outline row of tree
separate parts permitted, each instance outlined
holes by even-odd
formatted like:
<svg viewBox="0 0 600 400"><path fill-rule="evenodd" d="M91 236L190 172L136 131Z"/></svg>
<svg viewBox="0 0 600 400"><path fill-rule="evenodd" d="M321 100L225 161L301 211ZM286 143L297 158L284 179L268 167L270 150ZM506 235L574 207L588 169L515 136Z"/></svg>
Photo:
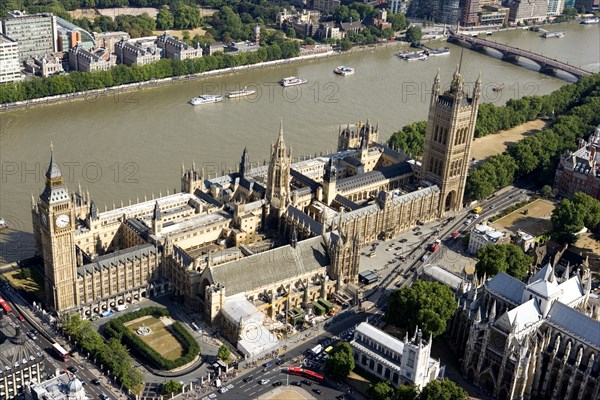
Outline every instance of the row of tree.
<svg viewBox="0 0 600 400"><path fill-rule="evenodd" d="M285 42L280 45L276 43L269 46L262 47L257 51L233 55L220 53L199 58L183 60L163 59L153 63L141 66L131 66L119 65L107 71L87 72L75 72L65 75L57 75L46 78L37 77L30 80L0 84L0 104L85 91L164 78L182 76L238 66L254 64L261 62L293 57L299 55L299 44L295 42Z"/></svg>
<svg viewBox="0 0 600 400"><path fill-rule="evenodd" d="M102 8L125 7L150 7L159 8L166 5L174 6L183 5L195 6L195 0L52 0L48 1L30 0L3 0L0 4L0 18L4 17L9 11L18 10L27 10L34 13L35 7L51 6L70 11L82 8Z"/></svg>
<svg viewBox="0 0 600 400"><path fill-rule="evenodd" d="M89 354L89 358L95 360L96 363L101 365L104 370L108 370L125 388L137 393L141 391L144 382L142 373L133 366L131 357L129 355L126 347L116 338L111 338L107 344L90 321L82 320L76 313L67 318L63 324L63 328L66 332L84 351Z"/></svg>
<svg viewBox="0 0 600 400"><path fill-rule="evenodd" d="M133 312L112 320L105 327L104 332L106 336L124 343L133 351L141 357L149 362L156 368L166 370L171 370L187 364L194 360L200 352L200 347L198 343L179 321L176 321L168 327L169 331L177 340L183 349L183 355L175 360L168 359L146 343L139 336L124 325L124 323L146 316L151 316L158 318L169 315L167 309L156 307L147 307L140 310Z"/></svg>
<svg viewBox="0 0 600 400"><path fill-rule="evenodd" d="M382 381L370 386L368 393L371 400L466 400L469 398L466 392L452 381L447 379L440 380L435 380L431 381L419 392L417 387L402 385L396 388L388 381Z"/></svg>
<svg viewBox="0 0 600 400"><path fill-rule="evenodd" d="M529 175L535 177L539 185L552 183L557 165L561 155L576 148L576 143L579 138L587 137L600 122L600 115L597 111L600 107L600 73L581 79L575 84L565 86L545 97L555 105L558 114L562 114L554 119L550 128L510 145L505 153L491 157L488 161L471 171L466 186L466 198L474 200L479 200L489 197L497 190L508 185L517 179Z"/></svg>
<svg viewBox="0 0 600 400"><path fill-rule="evenodd" d="M577 233L583 230L584 227L588 228L596 237L600 237L600 200L592 197L582 192L577 192L572 199L563 199L555 208L552 213L551 219L552 223L552 235L560 242L573 244L577 239Z"/></svg>

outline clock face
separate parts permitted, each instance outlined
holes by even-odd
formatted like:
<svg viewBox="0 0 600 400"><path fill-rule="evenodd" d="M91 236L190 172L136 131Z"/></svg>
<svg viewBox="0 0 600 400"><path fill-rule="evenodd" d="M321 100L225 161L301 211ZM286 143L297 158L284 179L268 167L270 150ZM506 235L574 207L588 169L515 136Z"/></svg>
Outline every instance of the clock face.
<svg viewBox="0 0 600 400"><path fill-rule="evenodd" d="M45 214L42 214L41 217L42 224L45 226L47 225L47 218Z"/></svg>
<svg viewBox="0 0 600 400"><path fill-rule="evenodd" d="M70 217L66 214L61 214L56 218L55 223L57 227L62 228L66 227L69 223L70 221Z"/></svg>

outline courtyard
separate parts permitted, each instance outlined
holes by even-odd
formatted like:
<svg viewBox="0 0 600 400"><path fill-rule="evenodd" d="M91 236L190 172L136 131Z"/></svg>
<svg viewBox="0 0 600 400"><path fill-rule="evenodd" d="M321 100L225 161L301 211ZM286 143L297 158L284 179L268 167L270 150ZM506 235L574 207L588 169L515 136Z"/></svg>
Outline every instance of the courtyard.
<svg viewBox="0 0 600 400"><path fill-rule="evenodd" d="M146 316L124 323L124 324L131 332L135 333L138 328L142 326L146 327L150 329L150 334L143 336L139 336L144 342L159 353L165 358L169 360L176 360L183 356L184 350L180 343L166 327L172 323L172 320L165 318L158 318L151 316Z"/></svg>

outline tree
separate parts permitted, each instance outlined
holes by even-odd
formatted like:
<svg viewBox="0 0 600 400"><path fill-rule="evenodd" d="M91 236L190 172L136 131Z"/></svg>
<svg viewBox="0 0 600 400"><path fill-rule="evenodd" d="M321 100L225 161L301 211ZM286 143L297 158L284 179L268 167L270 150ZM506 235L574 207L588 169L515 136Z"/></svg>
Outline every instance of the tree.
<svg viewBox="0 0 600 400"><path fill-rule="evenodd" d="M403 150L406 155L413 158L419 158L423 152L424 139L427 128L427 121L420 121L404 126L400 131L394 132L388 141L389 145Z"/></svg>
<svg viewBox="0 0 600 400"><path fill-rule="evenodd" d="M202 24L202 20L199 9L195 6L179 5L179 2L173 9L174 26L178 29L193 29L198 27Z"/></svg>
<svg viewBox="0 0 600 400"><path fill-rule="evenodd" d="M386 321L410 331L414 331L417 325L427 338L431 333L435 338L444 333L446 328L446 323L455 313L457 306L454 296L450 288L442 284L435 282L430 282L417 279L412 286L400 289L391 294L388 300L388 307L385 315Z"/></svg>
<svg viewBox="0 0 600 400"><path fill-rule="evenodd" d="M162 391L162 395L166 396L170 396L172 394L180 392L182 388L182 386L179 382L172 380L168 380L164 385Z"/></svg>
<svg viewBox="0 0 600 400"><path fill-rule="evenodd" d="M476 265L476 271L479 276L487 275L487 277L491 277L501 272L505 272L519 280L523 279L527 274L530 266L533 261L532 257L526 255L521 248L513 244L489 244L478 251L477 255L478 261Z"/></svg>
<svg viewBox="0 0 600 400"><path fill-rule="evenodd" d="M562 200L552 213L551 219L553 227L552 234L556 239L562 242L573 243L577 240L577 233L586 227L597 235L600 231L600 201L582 192L577 192L571 200L567 199Z"/></svg>
<svg viewBox="0 0 600 400"><path fill-rule="evenodd" d="M370 399L375 400L389 400L393 398L395 392L394 388L389 381L380 381L380 382L370 385L368 392Z"/></svg>
<svg viewBox="0 0 600 400"><path fill-rule="evenodd" d="M552 187L548 185L544 185L540 190L540 196L547 198L551 197L553 192L552 191Z"/></svg>
<svg viewBox="0 0 600 400"><path fill-rule="evenodd" d="M467 393L461 388L457 386L454 382L444 378L442 381L436 380L430 381L422 390L418 397L419 400L467 400L468 398Z"/></svg>
<svg viewBox="0 0 600 400"><path fill-rule="evenodd" d="M168 30L173 28L174 24L174 18L173 16L168 9L164 8L161 8L158 13L156 19L156 24L158 29L163 30Z"/></svg>
<svg viewBox="0 0 600 400"><path fill-rule="evenodd" d="M423 34L421 28L417 26L412 26L407 29L406 34L406 40L409 42L419 42L422 38Z"/></svg>
<svg viewBox="0 0 600 400"><path fill-rule="evenodd" d="M340 45L340 50L343 51L347 51L351 49L352 48L352 44L350 40L347 38L345 38L341 40Z"/></svg>
<svg viewBox="0 0 600 400"><path fill-rule="evenodd" d="M390 22L394 31L398 31L403 30L407 28L409 24L404 14L398 13L397 13L389 15L388 13L388 22Z"/></svg>
<svg viewBox="0 0 600 400"><path fill-rule="evenodd" d="M230 351L228 347L224 345L221 345L218 351L217 357L225 362L229 360L231 353L230 355Z"/></svg>
<svg viewBox="0 0 600 400"><path fill-rule="evenodd" d="M345 378L354 369L355 365L352 349L348 342L338 342L331 352L325 363L325 371L329 374L337 378Z"/></svg>
<svg viewBox="0 0 600 400"><path fill-rule="evenodd" d="M417 399L418 395L418 391L416 386L412 386L402 385L396 389L396 392L393 398L395 400L413 400Z"/></svg>

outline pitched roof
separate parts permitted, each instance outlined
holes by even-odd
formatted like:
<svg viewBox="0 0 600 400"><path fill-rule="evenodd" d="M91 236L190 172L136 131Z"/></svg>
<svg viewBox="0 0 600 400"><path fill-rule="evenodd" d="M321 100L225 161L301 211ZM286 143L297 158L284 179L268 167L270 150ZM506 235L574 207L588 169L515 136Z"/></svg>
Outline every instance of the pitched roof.
<svg viewBox="0 0 600 400"><path fill-rule="evenodd" d="M496 321L495 325L498 326L507 332L511 332L514 325L516 328L515 332L519 332L532 324L539 322L541 319L541 312L539 308L538 302L536 299L532 299L505 313Z"/></svg>
<svg viewBox="0 0 600 400"><path fill-rule="evenodd" d="M377 182L383 182L392 178L412 173L412 168L410 164L406 162L402 162L378 170L374 170L366 173L352 176L347 178L341 179L337 181L337 190L342 193L351 191L366 185L370 185Z"/></svg>
<svg viewBox="0 0 600 400"><path fill-rule="evenodd" d="M575 337L586 342L591 345L597 350L600 350L600 322L595 320L580 312L558 301L556 301L551 308L547 318L548 322L571 334Z"/></svg>
<svg viewBox="0 0 600 400"><path fill-rule="evenodd" d="M532 283L542 280L548 281L553 280L551 275L555 274L551 264L547 263L544 267L530 278L529 282Z"/></svg>
<svg viewBox="0 0 600 400"><path fill-rule="evenodd" d="M525 284L503 272L501 272L495 276L485 284L486 289L490 292L509 301L515 305L519 305L522 300L522 295L525 288Z"/></svg>
<svg viewBox="0 0 600 400"><path fill-rule="evenodd" d="M321 235L297 243L295 248L287 245L227 263L212 267L210 273L214 283L220 283L224 285L228 296L247 291L251 291L274 283L292 278L296 276L312 272L320 268L330 266L330 261L327 251L327 247Z"/></svg>
<svg viewBox="0 0 600 400"><path fill-rule="evenodd" d="M380 344L384 347L392 349L398 353L402 354L404 346L403 342L381 330L373 326L366 322L362 322L356 329L356 332L361 334Z"/></svg>
<svg viewBox="0 0 600 400"><path fill-rule="evenodd" d="M286 211L288 215L294 219L298 219L299 225L305 225L309 227L311 231L316 235L320 235L323 231L323 225L309 216L301 210L293 206L289 206Z"/></svg>
<svg viewBox="0 0 600 400"><path fill-rule="evenodd" d="M556 289L562 291L559 301L563 303L568 305L572 302L582 297L584 294L583 286L578 276L576 275L561 284Z"/></svg>
<svg viewBox="0 0 600 400"><path fill-rule="evenodd" d="M102 269L108 269L121 263L126 263L135 259L139 259L144 256L148 256L155 253L159 250L152 244L147 243L101 256L93 259L91 263L81 266L77 268L78 275L83 276L87 273L92 273L95 271L99 271Z"/></svg>

